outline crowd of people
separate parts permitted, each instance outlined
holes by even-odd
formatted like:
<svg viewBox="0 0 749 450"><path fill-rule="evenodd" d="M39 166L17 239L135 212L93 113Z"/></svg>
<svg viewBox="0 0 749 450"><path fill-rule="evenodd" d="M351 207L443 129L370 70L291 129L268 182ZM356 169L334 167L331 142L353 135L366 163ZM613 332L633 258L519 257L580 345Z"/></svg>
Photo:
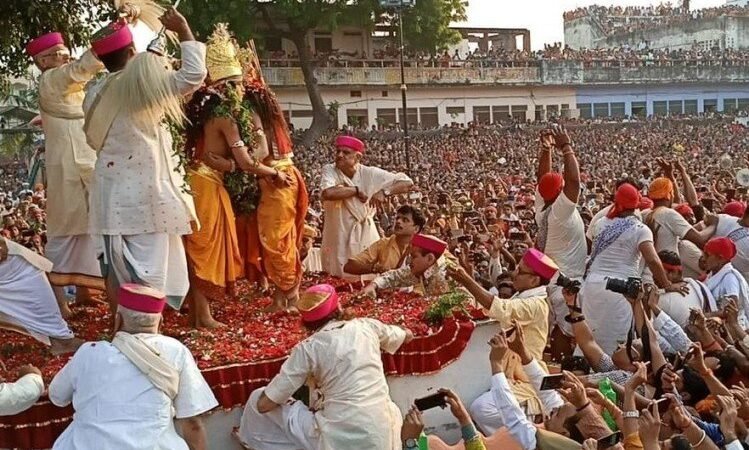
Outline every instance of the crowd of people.
<svg viewBox="0 0 749 450"><path fill-rule="evenodd" d="M40 98L46 145L46 185L28 186L21 164L2 167L3 228L0 240L0 320L50 345L54 353L75 353L48 386L49 401L59 406L73 405L76 414L53 448L205 449L209 438L201 417L219 405L186 346L158 333L164 307L181 310L185 295L192 326L207 329L223 326L211 317L207 285L223 288L230 302L233 283L245 277L272 294L272 312L298 315L310 335L293 349L270 384L250 394L236 433L243 446L254 449L439 449L445 443L424 433L423 401L403 412L391 401L380 352L393 353L414 337L409 329L345 315L334 287L323 283L299 292L303 271L318 271L365 284L360 294L377 297L384 290L405 290L432 297L459 291L495 322L496 332L484 348L489 369L482 380L455 380L488 384L489 390L475 399L462 399L448 387L438 390L430 401L453 412L466 449L739 449L747 446L749 354L749 194L735 172L747 165L748 130L720 118L600 124L558 123L532 127L474 126L413 134L408 155L399 135L330 132L310 147L293 147L280 107L260 75L257 57L235 47L225 26L218 26L206 45L196 41L185 19L174 8L164 12L159 21L180 40L182 62L178 70L167 68L160 38L136 56L128 23L149 20L139 8L124 3L118 18L92 37L92 49L73 62L58 32L32 40L26 50L41 70ZM104 292L113 316L112 340L86 343L77 340L63 318L70 302L63 289L74 285L77 304ZM34 405L45 388L37 368L23 367L16 382L0 384L0 414L14 415ZM189 118L186 129L171 135L163 119L173 124ZM307 383L309 404L292 397ZM561 364L560 374L549 374L552 361ZM108 74L86 87L87 82L104 69ZM172 146L187 159L183 167Z"/></svg>
<svg viewBox="0 0 749 450"><path fill-rule="evenodd" d="M586 16L595 20L605 34L611 35L651 30L661 27L674 26L692 21L704 20L724 16L749 16L749 7L736 5L726 5L689 11L682 6L676 7L668 3L659 5L643 6L610 6L592 5L565 12L563 16L566 23Z"/></svg>

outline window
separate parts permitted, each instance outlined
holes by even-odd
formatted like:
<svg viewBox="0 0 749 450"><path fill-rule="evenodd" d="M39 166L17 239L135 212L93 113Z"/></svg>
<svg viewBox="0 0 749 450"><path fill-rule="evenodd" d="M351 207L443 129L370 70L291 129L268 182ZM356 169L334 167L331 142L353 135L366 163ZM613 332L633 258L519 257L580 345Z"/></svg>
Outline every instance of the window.
<svg viewBox="0 0 749 450"><path fill-rule="evenodd" d="M266 51L271 52L282 51L283 49L282 42L282 38L272 37L266 37L264 40L264 46Z"/></svg>
<svg viewBox="0 0 749 450"><path fill-rule="evenodd" d="M451 116L454 116L465 113L465 108L463 107L446 107L446 113Z"/></svg>
<svg viewBox="0 0 749 450"><path fill-rule="evenodd" d="M368 109L349 109L346 111L347 117L347 123L352 126L368 127L369 123L368 114Z"/></svg>
<svg viewBox="0 0 749 450"><path fill-rule="evenodd" d="M378 124L387 126L392 125L396 123L396 112L395 108L386 108L382 109L376 109L377 116L377 120Z"/></svg>
<svg viewBox="0 0 749 450"><path fill-rule="evenodd" d="M672 101L668 101L668 104L669 114L673 115L678 114L683 114L683 102L680 100L670 100Z"/></svg>
<svg viewBox="0 0 749 450"><path fill-rule="evenodd" d="M527 117L526 113L528 108L527 105L511 105L511 115L514 120L521 121L526 121Z"/></svg>
<svg viewBox="0 0 749 450"><path fill-rule="evenodd" d="M591 104L585 103L587 104L577 104L577 108L580 112L580 118L586 119L590 119L592 116L592 111Z"/></svg>
<svg viewBox="0 0 749 450"><path fill-rule="evenodd" d="M647 115L647 106L646 102L632 102L631 109L632 107L632 116L636 117L645 118Z"/></svg>
<svg viewBox="0 0 749 450"><path fill-rule="evenodd" d="M418 123L418 117L417 108L408 108L407 110L408 114L407 118L408 126L409 130L415 128ZM403 108L398 108L399 120L402 125L403 123Z"/></svg>
<svg viewBox="0 0 749 450"><path fill-rule="evenodd" d="M684 103L684 113L687 114L694 115L698 113L698 104L697 100L685 100Z"/></svg>
<svg viewBox="0 0 749 450"><path fill-rule="evenodd" d="M559 117L559 105L547 105L546 108L547 114L547 118Z"/></svg>
<svg viewBox="0 0 749 450"><path fill-rule="evenodd" d="M667 115L668 109L668 103L665 101L654 101L653 104L653 114L656 116L663 116Z"/></svg>
<svg viewBox="0 0 749 450"><path fill-rule="evenodd" d="M420 112L421 123L423 128L435 128L439 126L438 109L437 107L425 107L420 109L419 114Z"/></svg>
<svg viewBox="0 0 749 450"><path fill-rule="evenodd" d="M291 115L291 117L296 118L312 118L313 116L313 111L311 110L292 110Z"/></svg>
<svg viewBox="0 0 749 450"><path fill-rule="evenodd" d="M350 97L354 97L358 98L362 97L362 92L359 90L352 90L354 91L350 91Z"/></svg>
<svg viewBox="0 0 749 450"><path fill-rule="evenodd" d="M742 111L746 111L749 110L749 98L741 98L739 99L738 100L738 110Z"/></svg>
<svg viewBox="0 0 749 450"><path fill-rule="evenodd" d="M626 117L625 116L625 103L621 102L617 102L615 103L611 103L610 106L610 111L611 117L620 118Z"/></svg>
<svg viewBox="0 0 749 450"><path fill-rule="evenodd" d="M535 108L535 121L542 121L544 118L544 109L543 105L536 105Z"/></svg>
<svg viewBox="0 0 749 450"><path fill-rule="evenodd" d="M381 91L381 97L388 97L389 93L388 91Z"/></svg>
<svg viewBox="0 0 749 450"><path fill-rule="evenodd" d="M509 106L505 105L499 106L492 106L492 110L493 120L496 123L503 121L506 121L510 119L510 110Z"/></svg>
<svg viewBox="0 0 749 450"><path fill-rule="evenodd" d="M593 116L596 117L608 117L610 116L609 111L609 104L607 103L594 103L593 106Z"/></svg>
<svg viewBox="0 0 749 450"><path fill-rule="evenodd" d="M332 42L332 38L329 34L325 35L316 34L314 38L314 49L316 52L327 53L331 53L333 49Z"/></svg>
<svg viewBox="0 0 749 450"><path fill-rule="evenodd" d="M490 106L473 106L473 121L478 123L487 124L491 122L491 110Z"/></svg>
<svg viewBox="0 0 749 450"><path fill-rule="evenodd" d="M724 100L724 106L723 111L726 112L732 112L736 110L737 104L737 99L733 98L729 99L727 98L725 99Z"/></svg>
<svg viewBox="0 0 749 450"><path fill-rule="evenodd" d="M717 106L718 102L717 99L705 99L703 103L703 112L708 113L716 112L717 110Z"/></svg>

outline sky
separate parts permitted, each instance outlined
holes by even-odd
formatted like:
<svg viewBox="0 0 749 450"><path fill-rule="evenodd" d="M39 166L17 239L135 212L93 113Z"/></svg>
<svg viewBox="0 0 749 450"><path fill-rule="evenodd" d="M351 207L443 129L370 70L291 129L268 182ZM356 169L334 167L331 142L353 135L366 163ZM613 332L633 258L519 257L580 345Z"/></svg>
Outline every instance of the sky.
<svg viewBox="0 0 749 450"><path fill-rule="evenodd" d="M529 28L531 33L531 43L533 50L542 49L544 44L563 41L563 12L596 3L603 5L634 5L643 6L660 4L661 1L635 0L492 0L468 0L468 21L461 25L477 27L512 28ZM724 4L726 0L691 0L690 8L695 9L718 6ZM678 5L680 0L672 0L672 4Z"/></svg>

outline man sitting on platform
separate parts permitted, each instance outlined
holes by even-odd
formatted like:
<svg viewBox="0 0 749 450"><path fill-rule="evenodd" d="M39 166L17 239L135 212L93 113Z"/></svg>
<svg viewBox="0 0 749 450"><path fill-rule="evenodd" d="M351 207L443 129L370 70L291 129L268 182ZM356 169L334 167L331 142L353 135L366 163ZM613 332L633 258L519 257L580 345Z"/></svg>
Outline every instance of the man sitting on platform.
<svg viewBox="0 0 749 450"><path fill-rule="evenodd" d="M517 293L511 299L501 299L488 292L461 267L448 268L449 275L468 290L481 307L487 310L488 316L498 322L502 329L521 328L527 354L536 361L543 361L543 353L547 343L549 328L549 310L546 286L558 270L556 264L547 256L536 249L529 249L524 255L513 275L513 285ZM511 380L512 391L519 402L526 404L527 415L543 414L544 406L523 371L523 364L519 357L507 358L504 371ZM483 432L488 435L493 433L504 424L491 392L487 392L476 399L470 408L472 416Z"/></svg>
<svg viewBox="0 0 749 450"><path fill-rule="evenodd" d="M254 391L247 402L240 422L239 437L243 444L255 449L371 449L386 450L401 449L400 432L402 418L398 407L391 401L382 363L381 350L393 354L413 337L410 331L366 318L342 320L342 312L335 289L329 285L317 285L302 293L298 306L304 326L315 333L294 347L281 369L268 386ZM316 397L310 399L311 409L290 397L306 383L311 381L310 392Z"/></svg>
<svg viewBox="0 0 749 450"><path fill-rule="evenodd" d="M420 233L426 222L424 215L418 208L408 205L404 205L397 210L393 235L380 239L362 252L348 260L344 267L344 272L356 275L379 274L402 267L409 253L411 241L416 233Z"/></svg>
<svg viewBox="0 0 749 450"><path fill-rule="evenodd" d="M411 258L408 266L388 271L377 277L363 289L363 293L374 297L378 289L389 289L408 288L422 295L439 295L447 293L449 289L446 274L446 269L452 256L445 253L447 249L447 243L435 237L422 234L417 234L412 237L410 254Z"/></svg>
<svg viewBox="0 0 749 450"><path fill-rule="evenodd" d="M158 334L166 301L165 295L151 288L133 284L124 284L120 288L115 323L115 336L112 342L102 341L85 344L53 379L49 387L49 398L53 404L62 407L73 403L75 411L74 420L57 440L53 449L164 449L181 450L206 448L206 435L200 416L218 405L217 401L198 368L189 350L176 339ZM181 427L181 436L176 432L175 423Z"/></svg>
<svg viewBox="0 0 749 450"><path fill-rule="evenodd" d="M75 337L63 318L47 275L52 269L53 265L50 261L28 249L8 239L0 237L0 327L6 328L28 334L46 345L51 345L50 351L54 354L73 353L83 342Z"/></svg>

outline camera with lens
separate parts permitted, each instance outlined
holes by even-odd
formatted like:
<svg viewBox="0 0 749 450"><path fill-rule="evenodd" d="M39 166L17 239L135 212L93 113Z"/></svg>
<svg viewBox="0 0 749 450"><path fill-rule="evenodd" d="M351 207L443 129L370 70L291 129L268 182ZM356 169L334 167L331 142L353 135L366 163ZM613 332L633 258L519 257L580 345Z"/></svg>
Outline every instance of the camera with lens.
<svg viewBox="0 0 749 450"><path fill-rule="evenodd" d="M581 288L581 284L580 281L571 279L563 274L559 273L556 281L556 285L561 287L573 295L578 294Z"/></svg>
<svg viewBox="0 0 749 450"><path fill-rule="evenodd" d="M642 287L642 280L638 277L630 277L625 280L624 279L610 278L607 279L605 288L610 291L624 295L625 297L633 299L638 297Z"/></svg>

